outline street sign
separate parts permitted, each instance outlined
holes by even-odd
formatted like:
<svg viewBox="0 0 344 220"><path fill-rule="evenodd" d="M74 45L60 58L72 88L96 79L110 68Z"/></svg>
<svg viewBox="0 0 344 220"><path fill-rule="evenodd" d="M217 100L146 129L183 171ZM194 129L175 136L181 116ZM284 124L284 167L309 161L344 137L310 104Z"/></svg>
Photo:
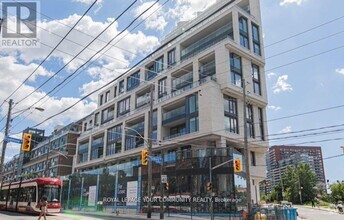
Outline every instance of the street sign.
<svg viewBox="0 0 344 220"><path fill-rule="evenodd" d="M154 163L162 164L162 159L159 157L153 157L149 156L149 161L156 162Z"/></svg>
<svg viewBox="0 0 344 220"><path fill-rule="evenodd" d="M161 175L161 183L167 183L167 175Z"/></svg>
<svg viewBox="0 0 344 220"><path fill-rule="evenodd" d="M22 144L22 140L20 139L13 138L8 136L5 136L4 140L7 142L11 142L19 144Z"/></svg>

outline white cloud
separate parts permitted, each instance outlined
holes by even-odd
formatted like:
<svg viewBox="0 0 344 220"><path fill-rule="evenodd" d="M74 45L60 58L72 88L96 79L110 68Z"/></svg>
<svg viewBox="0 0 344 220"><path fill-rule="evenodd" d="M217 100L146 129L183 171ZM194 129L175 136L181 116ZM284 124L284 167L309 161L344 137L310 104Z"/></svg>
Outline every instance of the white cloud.
<svg viewBox="0 0 344 220"><path fill-rule="evenodd" d="M286 127L279 131L279 133L288 133L292 131L292 127L290 126L286 126Z"/></svg>
<svg viewBox="0 0 344 220"><path fill-rule="evenodd" d="M291 4L295 4L300 5L306 0L282 0L284 1L280 2L280 6L286 6Z"/></svg>
<svg viewBox="0 0 344 220"><path fill-rule="evenodd" d="M112 45L116 44L115 46L106 48L103 53L108 50L105 54L98 59L92 67L86 71L94 80L81 86L80 91L82 96L115 78L119 73L128 68L131 62L139 56L144 56L160 44L158 38L154 36L148 36L140 31L134 33L126 31L123 34L113 41ZM60 63L59 67L68 62L86 45L99 33L109 25L113 20L111 17L104 22L93 21L92 17L85 16L81 21L76 28L78 31L73 30L67 38L79 44L79 45L69 41L65 40L51 56L49 59L55 58ZM64 36L70 28L66 27L75 24L80 17L79 15L72 15L67 18L61 20L45 21L39 22L38 27L42 27L49 31L41 30L41 41L49 45L54 46L60 41L61 37L55 35ZM72 62L68 65L66 70L70 72L74 71L94 54L115 36L119 33L117 21L98 39L94 42L83 52ZM35 66L32 62L41 61L52 49L41 44L41 48L35 49L29 49L21 48L17 50L12 49L2 50L0 54L16 56L18 60L21 60L29 66ZM20 68L14 66L12 67L25 76L26 73L31 71L24 69L25 65ZM4 93L8 94L7 90L2 89L0 93ZM92 96L91 100L95 101L97 96ZM19 80L23 81L24 77L20 77Z"/></svg>
<svg viewBox="0 0 344 220"><path fill-rule="evenodd" d="M267 108L273 110L273 111L277 111L281 109L281 107L280 106L268 105Z"/></svg>
<svg viewBox="0 0 344 220"><path fill-rule="evenodd" d="M336 73L344 75L344 68L340 69L336 69L336 71L335 69Z"/></svg>
<svg viewBox="0 0 344 220"><path fill-rule="evenodd" d="M89 5L93 3L95 0L72 0L73 2L77 2ZM104 0L98 0L96 4L101 4L103 1Z"/></svg>
<svg viewBox="0 0 344 220"><path fill-rule="evenodd" d="M154 1L148 1L150 2L145 2L138 7L134 10L134 16L138 16L146 10L152 5L154 5L140 17L141 20L145 20L145 27L148 29L155 29L161 31L163 31L167 24L167 22L165 18L165 13L162 8L160 3L158 3L154 4Z"/></svg>
<svg viewBox="0 0 344 220"><path fill-rule="evenodd" d="M197 12L199 12L203 11L208 8L212 5L216 3L216 0L210 0L206 1L202 0L176 0L176 4L175 7L170 9L168 13L170 17L178 20L179 21L188 21L193 19L197 16Z"/></svg>
<svg viewBox="0 0 344 220"><path fill-rule="evenodd" d="M291 85L286 82L288 79L288 75L281 75L283 76L279 76L276 83L275 84L272 88L273 89L273 93L277 94L278 93L286 91L292 91L293 89Z"/></svg>
<svg viewBox="0 0 344 220"><path fill-rule="evenodd" d="M269 79L274 76L276 76L276 73L272 72L271 72L267 74L267 76Z"/></svg>
<svg viewBox="0 0 344 220"><path fill-rule="evenodd" d="M126 31L123 34L113 41L112 44L117 44L114 46L99 59L99 62L112 63L112 66L116 68L125 68L129 66L129 61L140 55L146 54L159 44L158 38L146 35L141 32L133 33ZM67 63L77 54L114 20L111 18L104 22L99 22L95 21L89 16L85 16L80 22L76 28L78 30L73 30L64 41L52 55L49 59L55 58L65 64ZM77 15L72 15L67 18L59 20L47 21L38 22L38 29L40 32L40 38L41 42L54 47L61 39L78 20L81 16ZM73 61L67 66L67 71L73 71L76 69L86 61L115 36L121 31L118 28L118 24L116 21L112 26L95 41ZM52 49L41 44L41 47L36 49L22 48L18 50L10 49L2 50L1 53L6 54L19 52L19 58L26 63L30 63L34 61L41 60L47 56ZM117 41L123 37L123 39L119 42Z"/></svg>
<svg viewBox="0 0 344 220"><path fill-rule="evenodd" d="M0 69L4 71L0 71L0 99L3 100L16 88L22 83L27 76L38 65L33 63L29 65L19 63L16 57L4 56L0 58ZM35 111L26 118L35 122L40 122L47 117L59 112L73 104L80 99L77 98L69 97L56 98L58 97L48 97L44 99L47 100L42 106L46 110L42 112ZM60 115L46 123L45 126L52 124L65 124L83 117L92 112L96 108L96 104L93 102L85 102L80 103L66 113ZM45 92L35 91L29 98L25 99L14 107L18 110L25 109L47 94ZM35 87L25 84L12 96L14 101L18 101L23 98L28 94L34 91ZM49 76L48 71L42 68L35 75ZM12 121L12 126L16 125L21 119L17 121ZM1 111L4 116L6 108ZM13 131L19 128L12 127ZM40 106L39 102L36 107ZM22 114L27 116L28 113Z"/></svg>

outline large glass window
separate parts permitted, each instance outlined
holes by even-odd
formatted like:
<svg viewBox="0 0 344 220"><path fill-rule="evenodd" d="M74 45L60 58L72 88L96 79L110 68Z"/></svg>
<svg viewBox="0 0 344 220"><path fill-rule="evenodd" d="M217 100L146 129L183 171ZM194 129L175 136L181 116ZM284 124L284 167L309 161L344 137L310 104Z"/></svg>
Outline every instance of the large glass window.
<svg viewBox="0 0 344 220"><path fill-rule="evenodd" d="M43 198L41 197L45 196L47 197L47 201L48 203L55 202L59 202L60 198L60 187L57 185L46 185L42 186L38 186L38 198Z"/></svg>
<svg viewBox="0 0 344 220"><path fill-rule="evenodd" d="M253 45L253 49L255 54L260 55L261 55L260 45L260 41L259 28L257 25L253 24L252 25L252 31Z"/></svg>
<svg viewBox="0 0 344 220"><path fill-rule="evenodd" d="M119 82L119 94L121 94L125 92L124 84L124 80L123 80Z"/></svg>
<svg viewBox="0 0 344 220"><path fill-rule="evenodd" d="M115 86L114 89L114 99L117 95L117 86Z"/></svg>
<svg viewBox="0 0 344 220"><path fill-rule="evenodd" d="M91 160L94 159L95 159L103 157L104 138L102 137L98 137L100 138L97 138L92 141L91 152Z"/></svg>
<svg viewBox="0 0 344 220"><path fill-rule="evenodd" d="M163 56L159 57L155 62L155 69L156 73L159 73L163 71L164 67L164 65Z"/></svg>
<svg viewBox="0 0 344 220"><path fill-rule="evenodd" d="M259 66L258 66L254 64L253 63L251 68L252 70L253 89L255 94L260 95L261 95L261 90L260 75Z"/></svg>
<svg viewBox="0 0 344 220"><path fill-rule="evenodd" d="M102 124L107 122L113 119L114 117L114 106L110 106L109 108L103 110L102 113Z"/></svg>
<svg viewBox="0 0 344 220"><path fill-rule="evenodd" d="M78 161L79 163L86 162L88 159L88 150L89 144L88 142L86 143L80 144L78 150Z"/></svg>
<svg viewBox="0 0 344 220"><path fill-rule="evenodd" d="M100 95L99 105L101 106L103 103L103 95Z"/></svg>
<svg viewBox="0 0 344 220"><path fill-rule="evenodd" d="M139 87L140 81L140 76L139 72L137 72L133 74L127 78L127 91L128 91L137 87L138 85Z"/></svg>
<svg viewBox="0 0 344 220"><path fill-rule="evenodd" d="M94 125L97 126L99 125L99 114L100 116L99 112L97 113L95 113Z"/></svg>
<svg viewBox="0 0 344 220"><path fill-rule="evenodd" d="M193 96L189 96L188 99L188 107L189 105L188 112L190 114L198 111L198 96L196 95L191 95Z"/></svg>
<svg viewBox="0 0 344 220"><path fill-rule="evenodd" d="M152 79L159 73L163 71L164 65L163 56L160 57L154 61L154 63L147 67L148 70L146 74L146 80L148 80Z"/></svg>
<svg viewBox="0 0 344 220"><path fill-rule="evenodd" d="M118 116L128 113L130 110L130 95L129 97L118 102L117 107L117 116Z"/></svg>
<svg viewBox="0 0 344 220"><path fill-rule="evenodd" d="M168 67L169 67L175 64L176 62L175 57L175 53L176 49L175 48L171 50L168 52Z"/></svg>
<svg viewBox="0 0 344 220"><path fill-rule="evenodd" d="M240 40L240 44L244 47L248 49L249 49L249 45L248 30L248 26L247 19L244 17L240 17L239 20L239 24Z"/></svg>
<svg viewBox="0 0 344 220"><path fill-rule="evenodd" d="M260 132L260 136L261 140L265 140L264 124L263 117L263 110L262 108L258 108L258 116L259 124Z"/></svg>
<svg viewBox="0 0 344 220"><path fill-rule="evenodd" d="M107 91L105 95L105 103L109 101L110 99L110 91Z"/></svg>
<svg viewBox="0 0 344 220"><path fill-rule="evenodd" d="M255 137L254 128L254 123L253 110L252 105L248 104L246 108L247 119L247 123L248 135L249 137L253 138Z"/></svg>
<svg viewBox="0 0 344 220"><path fill-rule="evenodd" d="M159 98L163 97L167 95L167 87L166 89L167 83L167 79L166 77L158 81L158 96Z"/></svg>
<svg viewBox="0 0 344 220"><path fill-rule="evenodd" d="M235 98L227 96L224 96L224 107L225 123L225 127L226 131L228 131L232 133L239 133L238 124L237 104L237 100Z"/></svg>
<svg viewBox="0 0 344 220"><path fill-rule="evenodd" d="M231 53L230 56L230 60L231 76L231 80L232 84L233 84L237 86L242 87L242 82L241 84L242 76L242 68L241 57L235 54L236 53Z"/></svg>
<svg viewBox="0 0 344 220"><path fill-rule="evenodd" d="M107 137L107 142L106 155L110 155L118 153L120 153L122 148L122 124L120 125L118 125L109 129L108 128Z"/></svg>

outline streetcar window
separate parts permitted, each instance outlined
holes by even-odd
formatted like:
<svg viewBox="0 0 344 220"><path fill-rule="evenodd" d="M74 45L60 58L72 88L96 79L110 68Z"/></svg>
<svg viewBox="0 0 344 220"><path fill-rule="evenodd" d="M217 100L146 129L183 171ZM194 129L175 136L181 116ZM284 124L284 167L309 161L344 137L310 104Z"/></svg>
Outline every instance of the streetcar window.
<svg viewBox="0 0 344 220"><path fill-rule="evenodd" d="M43 198L41 197L46 196L47 198L47 202L59 202L60 196L60 187L56 185L45 185L43 186L39 186L39 198Z"/></svg>
<svg viewBox="0 0 344 220"><path fill-rule="evenodd" d="M36 187L32 186L33 187L27 187L21 188L21 191L19 199L20 202L36 202Z"/></svg>
<svg viewBox="0 0 344 220"><path fill-rule="evenodd" d="M0 201L6 201L6 197L7 197L8 190L7 189L5 190L1 190L0 193Z"/></svg>

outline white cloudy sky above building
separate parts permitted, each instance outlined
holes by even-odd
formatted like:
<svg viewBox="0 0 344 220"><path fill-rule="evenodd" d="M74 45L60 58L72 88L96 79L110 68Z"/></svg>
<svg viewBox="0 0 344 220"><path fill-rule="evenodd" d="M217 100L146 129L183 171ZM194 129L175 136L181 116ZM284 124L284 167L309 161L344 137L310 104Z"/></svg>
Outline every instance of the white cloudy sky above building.
<svg viewBox="0 0 344 220"><path fill-rule="evenodd" d="M287 119L269 122L269 120L344 104L337 94L343 94L344 72L344 49L334 49L342 45L343 33L339 33L339 27L344 27L344 18L340 18L344 2L340 0L335 0L328 5L324 1L308 0L281 0L275 1L261 0L261 7L264 33L265 55L269 57L284 52L280 55L266 59L266 77L269 105L267 109L269 133L277 134L306 129L344 123L343 109L339 108ZM12 122L11 134L19 133L25 128L40 122L44 119L63 110L81 99L80 98L107 83L132 66L141 58L160 45L161 40L181 21L187 21L196 17L198 12L205 10L215 4L216 0L180 0L160 1L134 24L142 23L134 29L135 25L114 40L106 53L93 59L94 63L71 77L72 81L51 93L49 91L69 76L96 52L121 31L138 15L156 1L150 0L140 0L102 35L64 69L41 88L35 91L38 86L55 73L119 15L133 1L119 0L100 0L96 4L46 62L39 69L12 97L15 103L34 91L32 95L15 106L15 110L25 109L43 97L48 96L36 105L45 108L44 112L27 112ZM40 32L41 47L37 49L0 49L0 104L13 90L18 87L77 21L94 0L60 0L58 1L40 1L40 20L37 25ZM48 121L40 126L49 133L55 125L68 123L86 116L96 109L96 94L84 100L70 110ZM325 157L341 153L339 146L343 145L344 140L322 142L311 144L322 146ZM308 141L318 141L339 137L340 133L330 135L297 139L293 141L271 141L269 145L280 144L289 144ZM331 168L340 164L344 167L344 162L335 159L324 162L329 179L339 178L337 173L331 172ZM10 144L7 158L18 152L18 145ZM6 102L1 108L1 118L6 115L8 106ZM313 29L297 36L289 37L309 29ZM317 26L338 18L338 19L325 25ZM287 38L287 40L268 46L274 43ZM0 130L4 125L4 120L2 120ZM344 179L343 173L340 178Z"/></svg>

